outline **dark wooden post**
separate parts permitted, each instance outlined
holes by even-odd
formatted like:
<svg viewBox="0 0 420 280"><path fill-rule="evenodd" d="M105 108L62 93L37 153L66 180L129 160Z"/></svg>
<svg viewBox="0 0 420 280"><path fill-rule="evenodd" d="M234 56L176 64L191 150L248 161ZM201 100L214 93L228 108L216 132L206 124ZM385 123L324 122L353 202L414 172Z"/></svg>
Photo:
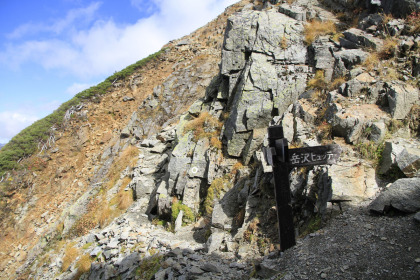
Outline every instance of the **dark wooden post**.
<svg viewBox="0 0 420 280"><path fill-rule="evenodd" d="M284 251L296 244L293 220L293 216L291 202L291 193L289 179L289 174L292 168L297 167L320 165L327 165L335 164L339 158L342 151L341 147L335 144L322 146L307 147L292 149L288 150L288 143L284 135L282 126L272 126L268 128L268 135L269 147L264 149L265 157L268 163L273 167L273 171L278 220L279 224L279 231L281 251Z"/></svg>
<svg viewBox="0 0 420 280"><path fill-rule="evenodd" d="M271 152L275 189L275 195L279 228L280 243L281 251L284 251L296 244L293 220L293 215L291 203L291 194L289 180L290 167L289 166L289 154L287 141L284 137L283 128L282 126L273 126L268 128L268 135L269 145Z"/></svg>

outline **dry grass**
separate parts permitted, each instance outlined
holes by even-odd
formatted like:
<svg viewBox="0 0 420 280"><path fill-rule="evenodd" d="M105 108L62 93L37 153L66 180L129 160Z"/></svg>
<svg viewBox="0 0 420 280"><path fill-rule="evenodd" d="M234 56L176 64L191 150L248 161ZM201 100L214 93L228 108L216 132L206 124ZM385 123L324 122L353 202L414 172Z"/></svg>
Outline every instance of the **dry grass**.
<svg viewBox="0 0 420 280"><path fill-rule="evenodd" d="M194 140L197 141L203 138L210 138L219 136L221 128L223 124L207 112L202 112L198 117L190 121L186 124L184 130L184 134L192 130L194 135Z"/></svg>
<svg viewBox="0 0 420 280"><path fill-rule="evenodd" d="M78 269L78 274L80 274L80 275L89 271L91 266L92 260L89 255L90 254L85 254L78 260L76 264L76 268Z"/></svg>
<svg viewBox="0 0 420 280"><path fill-rule="evenodd" d="M379 57L377 53L371 53L368 57L363 63L362 66L366 68L368 71L372 71L373 70L379 65L380 61Z"/></svg>
<svg viewBox="0 0 420 280"><path fill-rule="evenodd" d="M397 52L397 48L398 44L397 40L392 38L388 38L384 40L384 43L381 49L378 54L379 58L382 59L389 59L395 56Z"/></svg>
<svg viewBox="0 0 420 280"><path fill-rule="evenodd" d="M123 151L121 153L114 163L111 167L109 171L107 176L109 180L106 186L106 190L114 186L117 181L120 177L121 172L126 168L128 167L132 168L135 167L138 160L139 150L136 146L130 146Z"/></svg>
<svg viewBox="0 0 420 280"><path fill-rule="evenodd" d="M86 213L77 220L70 231L70 236L82 236L88 233L89 231L98 226L102 228L108 224L115 215L115 211L110 208L106 199L105 195L100 195L94 199L88 204Z"/></svg>
<svg viewBox="0 0 420 280"><path fill-rule="evenodd" d="M324 71L322 70L317 70L315 74L314 78L310 79L307 84L308 88L316 89L320 90L324 90L328 88L328 85L325 79Z"/></svg>
<svg viewBox="0 0 420 280"><path fill-rule="evenodd" d="M231 173L234 175L236 175L239 170L244 168L244 165L240 162L238 162L233 165Z"/></svg>
<svg viewBox="0 0 420 280"><path fill-rule="evenodd" d="M407 22L411 27L409 31L409 33L413 35L415 34L419 34L420 32L420 12L414 12L408 16L407 17Z"/></svg>
<svg viewBox="0 0 420 280"><path fill-rule="evenodd" d="M139 153L139 149L137 147L133 146L130 146L124 150L121 154L119 160L120 158L121 163L123 164L127 163L127 166L130 166L131 168L135 167L135 165L137 162Z"/></svg>
<svg viewBox="0 0 420 280"><path fill-rule="evenodd" d="M222 142L216 137L211 137L210 141L210 145L215 148L220 149L222 148Z"/></svg>
<svg viewBox="0 0 420 280"><path fill-rule="evenodd" d="M62 272L66 271L77 257L79 256L79 250L73 247L73 246L72 242L71 244L67 245L63 259L62 267L61 268Z"/></svg>
<svg viewBox="0 0 420 280"><path fill-rule="evenodd" d="M337 32L336 27L334 22L330 21L325 21L313 20L311 21L305 25L305 28L304 33L305 37L304 42L308 45L312 44L319 36L328 35L335 35Z"/></svg>
<svg viewBox="0 0 420 280"><path fill-rule="evenodd" d="M343 33L337 33L332 36L332 40L338 43L340 39L340 38L344 37Z"/></svg>
<svg viewBox="0 0 420 280"><path fill-rule="evenodd" d="M133 195L133 190L125 190L128 185L131 181L130 177L125 177L127 178L124 178L118 193L117 194L114 201L116 205L119 210L126 210L132 204L134 200Z"/></svg>
<svg viewBox="0 0 420 280"><path fill-rule="evenodd" d="M110 205L106 205L102 207L101 208L101 209L96 217L97 217L97 222L101 228L103 228L108 224L112 217L112 209L108 206Z"/></svg>
<svg viewBox="0 0 420 280"><path fill-rule="evenodd" d="M324 121L319 125L317 127L317 136L318 140L320 140L322 144L328 144L328 143L332 138L332 125Z"/></svg>
<svg viewBox="0 0 420 280"><path fill-rule="evenodd" d="M132 190L128 190L128 191L123 190L117 193L117 208L121 210L126 210L133 202L134 201L133 198Z"/></svg>
<svg viewBox="0 0 420 280"><path fill-rule="evenodd" d="M281 40L280 45L283 50L288 48L288 41L286 37L285 36L284 34Z"/></svg>
<svg viewBox="0 0 420 280"><path fill-rule="evenodd" d="M348 80L344 77L338 77L334 79L329 86L329 90L334 90L338 88L344 83Z"/></svg>

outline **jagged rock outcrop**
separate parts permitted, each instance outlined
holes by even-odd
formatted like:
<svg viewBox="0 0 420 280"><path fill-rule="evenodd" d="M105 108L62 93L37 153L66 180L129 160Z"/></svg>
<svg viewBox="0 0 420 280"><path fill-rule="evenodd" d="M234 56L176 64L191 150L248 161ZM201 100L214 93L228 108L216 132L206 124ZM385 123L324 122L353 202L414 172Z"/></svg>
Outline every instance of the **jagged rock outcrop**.
<svg viewBox="0 0 420 280"><path fill-rule="evenodd" d="M303 26L301 22L274 11L270 10L261 12L248 12L231 18L228 24L222 56L221 73L225 80L227 93L226 97L230 111L230 115L225 125L224 138L230 156L248 158L256 149L245 149L246 146L256 146L262 141L254 136L255 129L266 127L273 116L282 114L290 104L297 100L298 96L305 90L306 85L305 81L311 70L305 64L307 60L307 52L302 39Z"/></svg>

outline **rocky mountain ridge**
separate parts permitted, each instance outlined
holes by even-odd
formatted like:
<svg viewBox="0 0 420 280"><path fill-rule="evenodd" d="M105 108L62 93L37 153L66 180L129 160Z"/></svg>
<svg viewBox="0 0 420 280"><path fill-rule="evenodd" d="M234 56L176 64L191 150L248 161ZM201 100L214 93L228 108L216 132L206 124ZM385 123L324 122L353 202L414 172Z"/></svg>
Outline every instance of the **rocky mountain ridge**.
<svg viewBox="0 0 420 280"><path fill-rule="evenodd" d="M60 131L55 144L27 162L33 164L18 176L11 174L5 177L10 186L5 193L7 208L15 221L2 220L4 251L0 268L3 277L11 277L16 272L20 279L152 279L247 279L252 278L301 279L326 278L339 279L408 278L419 274L418 255L418 228L412 217L396 220L366 215L368 204L373 212L382 214L392 212L414 213L420 210L419 155L419 93L417 64L420 39L417 33L410 35L410 23L399 19L385 20L383 15L372 13L359 1L319 1L301 0L290 3L242 1L231 7L217 19L191 35L168 44L162 55L128 79L114 84L114 90L100 100L70 109L66 130ZM338 143L344 151L338 165L295 169L290 176L296 230L299 237L298 245L283 254L279 253L272 174L260 148L267 145L267 128L269 124L281 124L291 147ZM371 266L365 257L367 250L378 250L379 265ZM357 27L350 28L341 20L349 17L358 12L361 19ZM382 231L391 223L409 239L392 235L391 231ZM329 202L348 200L341 215ZM395 265L393 273L382 266L388 263ZM351 14L336 13L344 5ZM347 232L347 223L356 229L354 233ZM391 239L391 245L376 242ZM337 26L342 28L342 32L332 30ZM397 261L395 255L406 261Z"/></svg>

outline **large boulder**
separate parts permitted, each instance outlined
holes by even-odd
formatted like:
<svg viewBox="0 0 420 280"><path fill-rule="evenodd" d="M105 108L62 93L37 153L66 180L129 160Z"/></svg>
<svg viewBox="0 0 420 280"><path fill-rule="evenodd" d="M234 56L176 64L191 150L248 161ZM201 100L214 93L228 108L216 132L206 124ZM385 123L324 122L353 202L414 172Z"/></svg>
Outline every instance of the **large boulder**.
<svg viewBox="0 0 420 280"><path fill-rule="evenodd" d="M387 95L391 116L395 119L404 119L409 113L414 104L420 104L419 94L420 94L419 90L411 85L401 82L395 82L386 85L387 89Z"/></svg>
<svg viewBox="0 0 420 280"><path fill-rule="evenodd" d="M360 164L359 159L349 159L341 161L340 164L333 165L329 168L328 173L332 180L331 184L332 188L332 200L350 200L354 203L370 199L378 193L379 188L376 182L375 170L371 167Z"/></svg>
<svg viewBox="0 0 420 280"><path fill-rule="evenodd" d="M382 119L387 119L387 114L380 109L377 105L373 104L362 104L353 106L345 110L344 109L338 110L327 110L328 114L331 118L327 120L332 124L332 131L334 136L344 137L347 143L355 143L359 141L363 135L364 129L369 126L369 124L376 122Z"/></svg>
<svg viewBox="0 0 420 280"><path fill-rule="evenodd" d="M381 174L385 174L389 171L394 167L396 167L396 158L404 149L404 147L400 145L390 142L385 142L385 147L382 153L381 159L382 157L381 165L379 166L378 173Z"/></svg>
<svg viewBox="0 0 420 280"><path fill-rule="evenodd" d="M396 160L398 166L401 171L408 177L420 177L420 150L418 149L413 149L407 148L397 155Z"/></svg>
<svg viewBox="0 0 420 280"><path fill-rule="evenodd" d="M343 32L344 37L340 38L340 45L344 47L344 48L353 49L362 48L364 47L371 48L375 50L380 50L383 45L383 40L382 40L367 33L359 29L355 28L350 29Z"/></svg>
<svg viewBox="0 0 420 280"><path fill-rule="evenodd" d="M359 49L343 49L345 50L338 51L333 53L334 59L335 59L334 63L333 72L335 78L346 76L348 71L354 68L353 67L362 63L366 60L369 55L369 53Z"/></svg>
<svg viewBox="0 0 420 280"><path fill-rule="evenodd" d="M407 213L415 213L420 210L420 178L407 178L403 179L400 179L395 182L384 191L371 203L369 207L370 211L381 214L385 212L385 213L393 208L399 211Z"/></svg>
<svg viewBox="0 0 420 280"><path fill-rule="evenodd" d="M341 85L339 89L339 93L343 95L351 98L355 98L357 97L368 103L375 103L378 101L380 94L383 90L384 86L383 82L378 81L368 73L365 72L358 75L354 78Z"/></svg>

